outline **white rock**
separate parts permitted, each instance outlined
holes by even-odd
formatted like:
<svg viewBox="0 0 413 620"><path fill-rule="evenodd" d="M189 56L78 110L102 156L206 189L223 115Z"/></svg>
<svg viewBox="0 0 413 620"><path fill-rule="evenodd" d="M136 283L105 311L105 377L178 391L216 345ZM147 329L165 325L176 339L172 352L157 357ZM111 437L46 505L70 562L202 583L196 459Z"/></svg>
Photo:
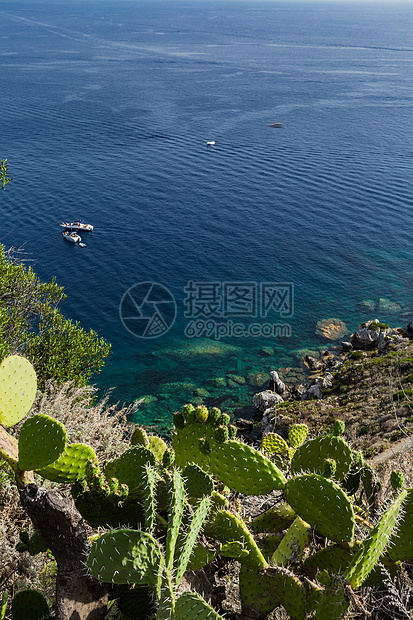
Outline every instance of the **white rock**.
<svg viewBox="0 0 413 620"><path fill-rule="evenodd" d="M284 402L283 398L278 394L269 390L267 390L262 392L258 393L253 396L253 404L260 412L264 413L266 410L276 406L279 403Z"/></svg>
<svg viewBox="0 0 413 620"><path fill-rule="evenodd" d="M275 371L271 371L270 374L271 379L270 386L271 388L271 383L273 383L273 388L276 393L281 395L285 392L286 386L285 388L285 383L281 380L277 372Z"/></svg>

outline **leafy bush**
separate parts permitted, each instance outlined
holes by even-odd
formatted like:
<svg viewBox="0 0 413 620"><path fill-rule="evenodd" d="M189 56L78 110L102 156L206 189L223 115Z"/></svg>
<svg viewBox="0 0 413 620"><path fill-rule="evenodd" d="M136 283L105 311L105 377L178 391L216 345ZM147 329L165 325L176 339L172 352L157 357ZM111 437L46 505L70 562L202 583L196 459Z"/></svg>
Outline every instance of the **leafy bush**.
<svg viewBox="0 0 413 620"><path fill-rule="evenodd" d="M65 297L62 287L58 286L54 279L47 283L41 281L32 269L15 260L0 244L0 360L5 358L8 354L22 351L33 364L37 374L39 388L43 388L47 380L54 378L60 383L72 381L79 386L87 385L90 377L101 369L110 350L110 345L97 335L93 330L85 331L78 322L73 322L65 318L58 309L58 305Z"/></svg>

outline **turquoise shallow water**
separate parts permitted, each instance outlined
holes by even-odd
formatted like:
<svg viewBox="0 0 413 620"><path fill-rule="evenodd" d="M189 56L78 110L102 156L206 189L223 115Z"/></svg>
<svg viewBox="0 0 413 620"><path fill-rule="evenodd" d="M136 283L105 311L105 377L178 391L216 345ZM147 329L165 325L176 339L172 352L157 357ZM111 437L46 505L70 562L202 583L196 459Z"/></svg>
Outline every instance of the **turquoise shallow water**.
<svg viewBox="0 0 413 620"><path fill-rule="evenodd" d="M2 194L2 243L26 246L40 275L49 280L54 274L69 296L62 308L66 315L96 330L113 343L113 354L95 383L103 390L116 385L112 398L128 402L145 395L149 396L136 418L168 426L172 412L188 400L200 399L240 413L251 400L258 374L282 367L285 377L299 380L302 350L333 345L316 334L317 320L337 317L351 330L368 317L404 326L412 315L412 56L412 9L410 4L344 4L340 3L162 2L0 2L0 55L2 132L0 156L8 158L14 180ZM58 225L62 219L82 217L96 226L92 235L83 234L86 249L62 241ZM173 313L161 295L153 302L124 294L141 281L163 284L175 302ZM247 330L252 323L288 325L290 335L223 335L231 320ZM140 339L127 329L140 316L154 318L160 336ZM275 295L273 305L261 297L263 285ZM185 289L193 281L192 308ZM282 121L282 129L267 126ZM286 307L280 301L287 290ZM164 331L177 312L171 329Z"/></svg>

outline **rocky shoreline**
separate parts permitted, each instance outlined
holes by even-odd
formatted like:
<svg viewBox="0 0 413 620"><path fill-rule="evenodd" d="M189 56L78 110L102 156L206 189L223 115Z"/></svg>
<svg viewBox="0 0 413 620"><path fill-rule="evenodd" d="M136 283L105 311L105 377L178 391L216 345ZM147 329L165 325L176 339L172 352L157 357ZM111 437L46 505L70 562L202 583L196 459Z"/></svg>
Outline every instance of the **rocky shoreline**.
<svg viewBox="0 0 413 620"><path fill-rule="evenodd" d="M361 324L358 330L333 351L327 351L319 356L308 354L302 360L312 374L306 383L286 384L277 370L271 371L266 389L254 394L253 401L257 416L261 418L259 423L254 425L251 421L240 419L234 421L240 432L249 441L259 444L262 437L269 432L276 432L285 436L291 423L305 422L313 433L323 432L336 417L346 421L346 434L354 448L361 449L368 459L381 453L413 434L413 360L413 321L405 328L392 328L376 319Z"/></svg>

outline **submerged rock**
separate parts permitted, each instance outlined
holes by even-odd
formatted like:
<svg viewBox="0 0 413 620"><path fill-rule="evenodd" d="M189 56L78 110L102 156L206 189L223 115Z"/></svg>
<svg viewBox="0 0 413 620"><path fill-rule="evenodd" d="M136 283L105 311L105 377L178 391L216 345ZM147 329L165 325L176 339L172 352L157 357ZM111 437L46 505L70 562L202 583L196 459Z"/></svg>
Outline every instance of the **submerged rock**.
<svg viewBox="0 0 413 620"><path fill-rule="evenodd" d="M156 351L152 354L158 357L170 357L179 360L198 358L205 358L224 357L238 355L242 352L242 348L237 346L227 344L220 341L217 341L206 338L198 338L200 339L189 340L176 346L173 346Z"/></svg>
<svg viewBox="0 0 413 620"><path fill-rule="evenodd" d="M211 382L215 387L227 387L227 382L226 378L222 377L219 377L212 379Z"/></svg>
<svg viewBox="0 0 413 620"><path fill-rule="evenodd" d="M234 374L227 374L227 378L236 384L240 385L244 385L246 382L245 378L241 376Z"/></svg>
<svg viewBox="0 0 413 620"><path fill-rule="evenodd" d="M340 339L349 332L348 328L344 322L337 318L332 318L330 319L325 319L317 322L316 330L316 334L321 336L329 340L338 340Z"/></svg>
<svg viewBox="0 0 413 620"><path fill-rule="evenodd" d="M267 346L260 348L259 353L263 356L273 356L275 352L273 348L268 346Z"/></svg>
<svg viewBox="0 0 413 620"><path fill-rule="evenodd" d="M271 376L267 373L261 372L251 372L247 374L247 381L250 386L255 387L260 387L262 386L269 381L270 377Z"/></svg>
<svg viewBox="0 0 413 620"><path fill-rule="evenodd" d="M399 304L388 299L384 298L380 298L379 301L377 310L385 314L396 314L400 312L401 312L402 308Z"/></svg>

